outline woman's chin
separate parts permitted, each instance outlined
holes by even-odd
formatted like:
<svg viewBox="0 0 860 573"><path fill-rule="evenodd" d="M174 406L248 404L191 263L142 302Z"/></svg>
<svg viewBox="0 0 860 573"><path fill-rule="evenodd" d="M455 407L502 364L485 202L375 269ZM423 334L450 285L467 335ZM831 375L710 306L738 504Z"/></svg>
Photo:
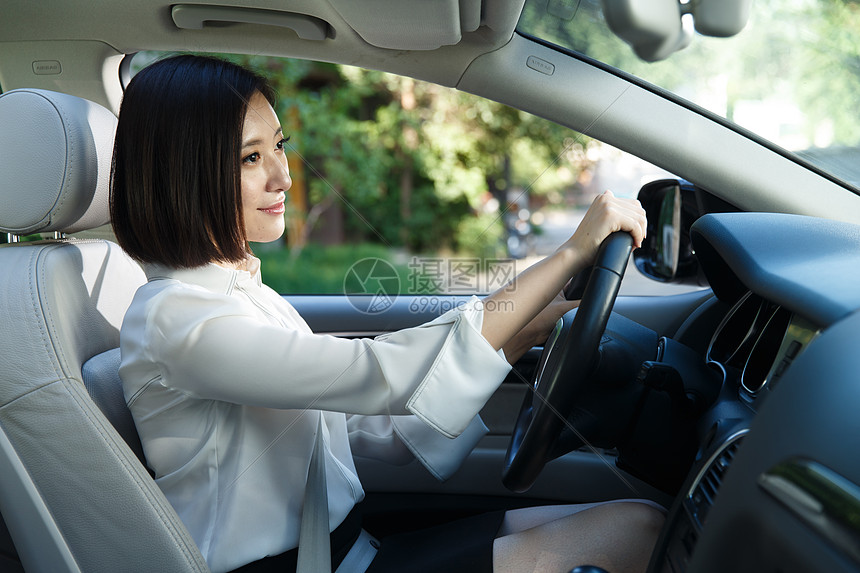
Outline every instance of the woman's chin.
<svg viewBox="0 0 860 573"><path fill-rule="evenodd" d="M267 231L259 231L255 233L248 233L247 236L249 242L260 243L270 243L278 240L284 235L284 227L279 230L275 229Z"/></svg>

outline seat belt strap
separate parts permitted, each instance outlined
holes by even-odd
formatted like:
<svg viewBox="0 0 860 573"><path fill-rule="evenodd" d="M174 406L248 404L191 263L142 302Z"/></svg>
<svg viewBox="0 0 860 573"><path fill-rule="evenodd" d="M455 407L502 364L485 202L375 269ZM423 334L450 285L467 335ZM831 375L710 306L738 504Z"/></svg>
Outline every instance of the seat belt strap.
<svg viewBox="0 0 860 573"><path fill-rule="evenodd" d="M378 541L370 534L366 530L362 529L358 538L337 569L334 573L364 573L370 565L377 553L377 549L380 545Z"/></svg>
<svg viewBox="0 0 860 573"><path fill-rule="evenodd" d="M329 518L323 437L323 414L319 412L319 419L312 456L310 462L303 504L297 560L297 573L331 573L331 559Z"/></svg>

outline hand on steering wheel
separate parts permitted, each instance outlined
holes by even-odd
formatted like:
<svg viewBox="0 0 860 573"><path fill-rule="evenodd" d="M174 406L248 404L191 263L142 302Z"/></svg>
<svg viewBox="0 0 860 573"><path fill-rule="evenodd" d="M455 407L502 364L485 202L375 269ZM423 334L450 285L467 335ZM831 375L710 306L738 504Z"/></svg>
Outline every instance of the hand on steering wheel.
<svg viewBox="0 0 860 573"><path fill-rule="evenodd" d="M617 232L608 236L600 246L589 280L578 309L564 315L547 341L537 369L533 392L527 394L517 420L505 460L503 482L508 489L518 492L529 490L548 459L550 451L577 399L584 392L586 380L593 367L599 345L615 301L633 245L633 238L627 232Z"/></svg>

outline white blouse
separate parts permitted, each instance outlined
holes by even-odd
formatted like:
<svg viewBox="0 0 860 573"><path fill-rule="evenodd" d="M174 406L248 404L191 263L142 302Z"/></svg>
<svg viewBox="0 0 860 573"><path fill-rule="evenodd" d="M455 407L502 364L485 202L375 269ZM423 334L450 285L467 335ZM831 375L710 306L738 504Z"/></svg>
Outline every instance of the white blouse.
<svg viewBox="0 0 860 573"><path fill-rule="evenodd" d="M251 561L297 547L304 492L315 433L322 416L330 524L332 531L364 496L353 461L353 455L407 464L415 456L439 480L449 477L487 431L477 414L511 368L480 334L483 315L478 298L424 325L368 339L346 339L314 334L292 306L260 281L259 264L255 259L250 271L232 270L215 265L181 270L147 265L148 283L139 289L125 317L121 330L122 378L126 400L134 418L146 456L158 484L192 534L213 572L229 571Z"/></svg>

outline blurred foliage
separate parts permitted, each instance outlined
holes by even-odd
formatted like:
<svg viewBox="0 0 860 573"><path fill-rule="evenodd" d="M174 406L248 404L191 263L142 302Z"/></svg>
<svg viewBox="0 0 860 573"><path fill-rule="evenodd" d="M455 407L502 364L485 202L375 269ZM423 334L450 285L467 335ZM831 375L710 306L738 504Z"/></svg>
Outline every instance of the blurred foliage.
<svg viewBox="0 0 860 573"><path fill-rule="evenodd" d="M349 269L362 260L375 258L384 260L391 264L397 272L401 287L400 292L405 292L412 272L407 263L400 262L392 255L392 251L383 245L367 243L325 246L310 244L295 255L286 249L266 249L256 245L255 253L262 263L262 272L265 283L279 293L309 294L344 294L344 285Z"/></svg>
<svg viewBox="0 0 860 573"><path fill-rule="evenodd" d="M831 146L860 146L860 118L854 109L860 98L860 4L857 0L754 0L746 27L733 38L710 38L695 34L688 46L663 61L648 63L637 58L631 48L612 33L603 21L602 0L528 0L517 30L538 36L624 71L701 105L733 121L741 121L735 110L744 102L796 105L804 115L798 134L814 144L820 129L833 130ZM702 101L700 94L714 94L713 101ZM782 134L762 134L775 139Z"/></svg>
<svg viewBox="0 0 860 573"><path fill-rule="evenodd" d="M302 158L309 204L339 211L343 221L344 240L355 243L370 241L415 252L446 251L494 256L504 254L500 211L507 206L506 190L517 187L537 196L553 191L560 198L587 162L583 153L571 153L571 148L583 149L584 137L575 142L571 130L509 107L447 88L381 72L330 64L256 56L228 56L233 60L266 74L280 96L277 111L290 138L289 146ZM309 222L323 224L324 216Z"/></svg>
<svg viewBox="0 0 860 573"><path fill-rule="evenodd" d="M800 84L803 101L816 113L816 119L832 118L835 140L845 145L860 146L860 119L855 109L860 96L860 2L853 0L820 0L806 8L805 18L815 12L817 17L808 19L817 23L811 34L804 39L805 45L815 56L797 71L805 80Z"/></svg>
<svg viewBox="0 0 860 573"><path fill-rule="evenodd" d="M30 242L42 240L44 237L39 233L30 234L18 237L19 242ZM0 233L0 244L5 244L9 242L7 233ZM53 236L53 234L50 235Z"/></svg>
<svg viewBox="0 0 860 573"><path fill-rule="evenodd" d="M457 228L455 248L457 252L469 254L484 258L495 258L499 256L498 245L502 244L505 238L505 234L501 216L495 213L486 213L471 217L462 218Z"/></svg>

